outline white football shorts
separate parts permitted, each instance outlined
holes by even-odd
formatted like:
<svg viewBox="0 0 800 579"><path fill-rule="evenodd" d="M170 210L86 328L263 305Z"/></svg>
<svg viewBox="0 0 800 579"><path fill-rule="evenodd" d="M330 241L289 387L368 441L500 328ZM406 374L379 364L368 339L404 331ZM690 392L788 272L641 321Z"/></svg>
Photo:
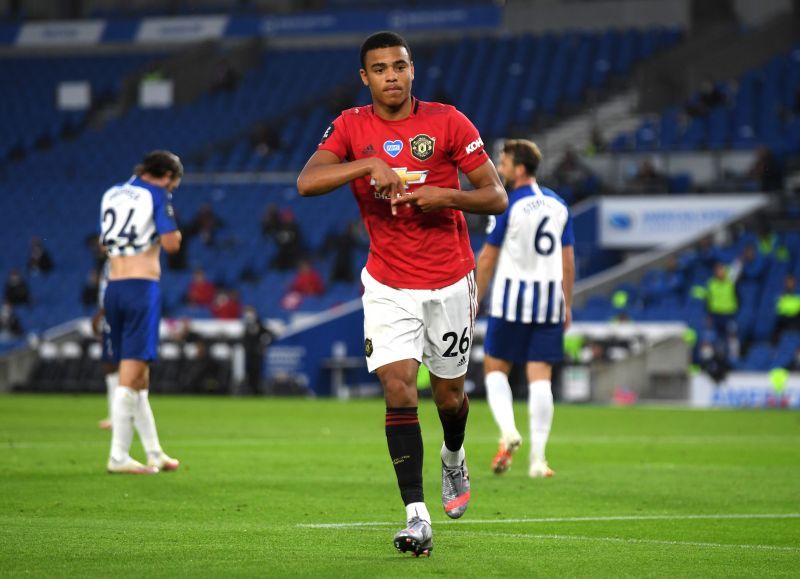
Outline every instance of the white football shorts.
<svg viewBox="0 0 800 579"><path fill-rule="evenodd" d="M465 374L468 366L477 307L477 291L473 272L449 286L436 290L418 289L398 289L387 286L374 279L364 267L361 277L365 290L362 298L364 311L365 352L368 369L372 372L384 365L401 360L414 359L425 364L433 375L443 378L456 378Z"/></svg>

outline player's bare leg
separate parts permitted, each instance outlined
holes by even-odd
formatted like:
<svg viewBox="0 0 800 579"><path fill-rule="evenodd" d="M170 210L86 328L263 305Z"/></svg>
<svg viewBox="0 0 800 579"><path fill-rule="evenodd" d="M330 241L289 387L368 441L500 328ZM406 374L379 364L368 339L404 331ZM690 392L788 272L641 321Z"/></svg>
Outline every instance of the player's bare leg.
<svg viewBox="0 0 800 579"><path fill-rule="evenodd" d="M443 428L444 440L441 451L442 467L442 504L447 515L452 518L460 518L467 509L471 494L469 477L463 445L465 430L469 409L469 401L464 391L464 376L447 379L430 374L434 398Z"/></svg>
<svg viewBox="0 0 800 579"><path fill-rule="evenodd" d="M412 360L403 360L384 365L377 369L376 373L383 387L385 400L388 407L394 408L411 407L416 406L418 402L416 379L419 369L419 362Z"/></svg>
<svg viewBox="0 0 800 579"><path fill-rule="evenodd" d="M410 552L416 556L423 554L429 555L432 548L432 535L430 516L424 501L422 480L423 446L417 411L418 400L416 382L419 364L416 360L403 360L381 366L376 372L383 386L386 405L386 434L389 451L395 470L402 498L405 505L407 526L395 535L393 543L400 552Z"/></svg>
<svg viewBox="0 0 800 579"><path fill-rule="evenodd" d="M112 430L112 422L111 418L113 409L113 401L116 388L119 383L119 376L117 368L115 364L103 363L104 379L106 384L107 392L108 412L107 417L99 421L98 427L105 430Z"/></svg>
<svg viewBox="0 0 800 579"><path fill-rule="evenodd" d="M551 381L552 370L550 364L539 362L528 362L527 367L527 376L529 383L529 400L530 436L531 443L529 476L533 478L548 478L554 476L555 472L549 467L546 458L545 451L552 424L554 409Z"/></svg>

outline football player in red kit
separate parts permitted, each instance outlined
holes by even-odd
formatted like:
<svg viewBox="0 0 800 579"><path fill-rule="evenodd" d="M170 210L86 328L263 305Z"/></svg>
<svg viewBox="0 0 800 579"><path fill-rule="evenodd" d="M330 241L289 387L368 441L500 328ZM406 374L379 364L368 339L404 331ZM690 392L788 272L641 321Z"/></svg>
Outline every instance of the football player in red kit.
<svg viewBox="0 0 800 579"><path fill-rule="evenodd" d="M422 478L423 445L417 411L416 375L421 361L429 368L434 397L443 429L442 464L442 502L447 515L456 519L465 512L471 494L463 444L469 404L464 388L477 305L473 255L462 210L482 214L500 214L507 208L507 195L476 128L461 112L449 105L419 101L411 95L414 67L407 41L393 32L378 32L365 40L361 48L361 80L370 89L373 105L346 109L326 130L319 145L297 179L299 193L303 196L323 195L349 182L370 238L370 253L361 277L364 285L365 351L369 371L376 372L384 388L386 407L386 438L406 511L407 526L394 536L395 548L427 556L432 548L431 518L424 502ZM460 190L458 171L464 172L475 190Z"/></svg>

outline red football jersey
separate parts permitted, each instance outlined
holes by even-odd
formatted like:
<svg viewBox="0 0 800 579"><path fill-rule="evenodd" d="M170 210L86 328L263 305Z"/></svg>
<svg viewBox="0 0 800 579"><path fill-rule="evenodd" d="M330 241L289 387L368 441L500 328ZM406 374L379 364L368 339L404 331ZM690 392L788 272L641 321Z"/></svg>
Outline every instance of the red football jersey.
<svg viewBox="0 0 800 579"><path fill-rule="evenodd" d="M380 157L399 174L409 192L424 184L445 188L460 189L458 171L468 173L482 165L488 158L478 131L464 115L452 106L414 100L411 113L407 118L396 121L385 120L375 114L372 105L345 110L327 129L317 149L330 151L346 162L369 157ZM476 267L463 214L460 210L448 209L426 213L414 206L398 206L396 215L392 215L389 197L378 193L367 176L352 181L351 186L370 238L370 251L366 267L371 276L387 286L410 289L436 289L455 283Z"/></svg>

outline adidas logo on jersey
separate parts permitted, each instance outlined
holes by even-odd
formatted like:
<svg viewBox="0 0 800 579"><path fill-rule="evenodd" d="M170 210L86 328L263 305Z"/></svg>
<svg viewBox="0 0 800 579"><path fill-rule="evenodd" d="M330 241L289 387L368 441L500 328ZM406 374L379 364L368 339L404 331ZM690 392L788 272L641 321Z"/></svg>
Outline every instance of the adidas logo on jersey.
<svg viewBox="0 0 800 579"><path fill-rule="evenodd" d="M460 367L466 364L467 362L465 355L464 357L463 355L457 365L457 367Z"/></svg>

